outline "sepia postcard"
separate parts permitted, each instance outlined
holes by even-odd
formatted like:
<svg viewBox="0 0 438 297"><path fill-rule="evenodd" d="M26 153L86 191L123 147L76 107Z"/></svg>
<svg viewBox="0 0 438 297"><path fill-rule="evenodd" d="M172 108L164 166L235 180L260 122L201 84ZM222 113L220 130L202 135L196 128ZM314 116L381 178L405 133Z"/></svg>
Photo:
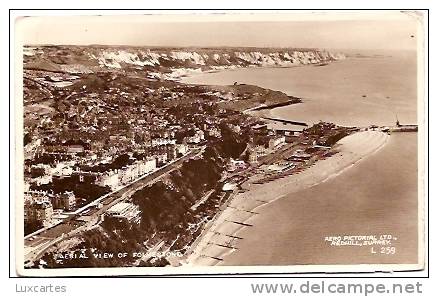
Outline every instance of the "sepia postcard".
<svg viewBox="0 0 438 297"><path fill-rule="evenodd" d="M20 16L16 18L14 40L16 149L15 204L16 270L22 276L162 275L253 273L360 272L422 270L425 265L425 128L425 17L422 11L232 11L217 13L213 11L180 12L106 11L101 15L72 14Z"/></svg>

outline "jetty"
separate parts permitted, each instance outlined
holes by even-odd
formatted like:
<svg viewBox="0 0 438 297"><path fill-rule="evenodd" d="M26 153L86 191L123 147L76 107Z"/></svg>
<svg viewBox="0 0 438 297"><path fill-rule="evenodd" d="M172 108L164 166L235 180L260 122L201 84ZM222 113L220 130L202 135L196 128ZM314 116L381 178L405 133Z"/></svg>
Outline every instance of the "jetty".
<svg viewBox="0 0 438 297"><path fill-rule="evenodd" d="M418 132L418 125L396 125L398 126L390 127L389 130L391 132Z"/></svg>
<svg viewBox="0 0 438 297"><path fill-rule="evenodd" d="M402 125L398 123L394 126L385 126L379 127L374 125L370 127L368 129L377 130L388 133L405 132L418 132L418 125L412 124Z"/></svg>
<svg viewBox="0 0 438 297"><path fill-rule="evenodd" d="M269 117L262 117L262 119L267 120L278 122L286 124L291 124L299 126L303 126L307 127L308 125L307 123L303 122L294 121L282 119Z"/></svg>

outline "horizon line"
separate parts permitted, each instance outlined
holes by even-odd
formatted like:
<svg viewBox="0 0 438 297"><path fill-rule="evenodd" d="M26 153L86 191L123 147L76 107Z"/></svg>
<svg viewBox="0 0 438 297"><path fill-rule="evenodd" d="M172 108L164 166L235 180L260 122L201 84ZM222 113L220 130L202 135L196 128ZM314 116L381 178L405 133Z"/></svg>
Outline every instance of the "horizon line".
<svg viewBox="0 0 438 297"><path fill-rule="evenodd" d="M89 44L63 44L45 43L43 44L23 44L23 47L40 46L51 47L63 46L67 47L71 46L80 47L114 47L151 48L179 48L183 49L194 48L217 49L248 48L271 49L294 49L317 50L350 50L361 51L359 50L368 51L378 50L381 51L417 51L416 47L411 49L403 48L386 49L380 48L340 48L318 47L307 47L285 46L244 46L246 45L239 46L235 45L231 46L227 45L210 46L196 45L139 45L117 44L101 44L97 43Z"/></svg>

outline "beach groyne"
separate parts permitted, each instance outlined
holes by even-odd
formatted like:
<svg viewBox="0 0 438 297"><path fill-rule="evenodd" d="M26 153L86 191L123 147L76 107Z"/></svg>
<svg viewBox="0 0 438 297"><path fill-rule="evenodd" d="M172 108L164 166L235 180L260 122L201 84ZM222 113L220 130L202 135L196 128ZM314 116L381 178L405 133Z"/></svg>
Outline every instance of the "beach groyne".
<svg viewBox="0 0 438 297"><path fill-rule="evenodd" d="M326 181L344 172L361 160L374 153L384 146L390 136L384 132L376 131L362 131L350 135L340 140L334 148L338 153L326 159L317 161L314 165L299 173L263 184L252 184L250 178L248 191L236 194L229 203L227 208L221 212L204 233L203 237L198 240L197 245L187 259L187 265L227 265L226 256L238 248L238 242L241 237L239 232L244 228L252 228L253 223L251 219L263 210L262 208L279 199L285 199L291 194ZM301 199L298 195L292 199Z"/></svg>

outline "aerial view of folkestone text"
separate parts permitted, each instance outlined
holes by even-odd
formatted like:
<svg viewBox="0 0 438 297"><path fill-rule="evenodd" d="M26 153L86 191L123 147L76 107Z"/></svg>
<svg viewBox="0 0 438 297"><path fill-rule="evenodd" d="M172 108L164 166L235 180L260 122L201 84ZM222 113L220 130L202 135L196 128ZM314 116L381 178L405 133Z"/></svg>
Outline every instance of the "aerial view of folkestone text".
<svg viewBox="0 0 438 297"><path fill-rule="evenodd" d="M355 11L308 11L260 13L232 12L217 14L211 12L175 14L170 11L153 14L127 12L123 15L99 15L33 16L16 18L15 71L19 79L15 87L16 155L16 270L24 276L60 275L115 275L307 272L358 272L420 270L424 268L424 102L424 18L419 11Z"/></svg>

